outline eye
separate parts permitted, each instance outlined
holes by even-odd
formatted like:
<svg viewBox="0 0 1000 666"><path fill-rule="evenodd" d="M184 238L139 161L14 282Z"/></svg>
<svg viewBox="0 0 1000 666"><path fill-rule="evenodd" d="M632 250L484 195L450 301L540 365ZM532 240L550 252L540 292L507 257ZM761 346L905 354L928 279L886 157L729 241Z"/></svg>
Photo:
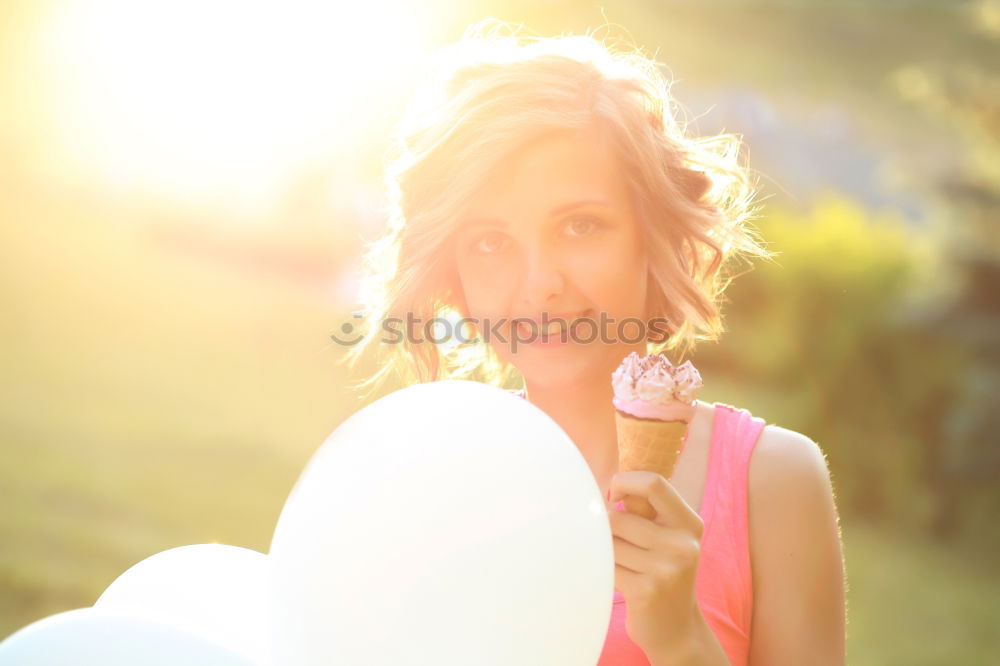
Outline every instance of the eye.
<svg viewBox="0 0 1000 666"><path fill-rule="evenodd" d="M569 220L565 227L568 235L572 237L578 237L587 235L598 229L602 225L597 219L590 217L574 217Z"/></svg>
<svg viewBox="0 0 1000 666"><path fill-rule="evenodd" d="M500 251L506 247L506 239L503 233L492 231L484 234L477 239L473 244L473 251L483 254L492 254Z"/></svg>

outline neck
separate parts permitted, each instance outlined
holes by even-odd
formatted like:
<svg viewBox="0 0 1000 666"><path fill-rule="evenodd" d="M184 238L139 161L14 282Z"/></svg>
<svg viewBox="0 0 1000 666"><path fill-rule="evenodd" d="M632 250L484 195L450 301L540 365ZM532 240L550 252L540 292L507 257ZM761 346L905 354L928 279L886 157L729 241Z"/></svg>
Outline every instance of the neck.
<svg viewBox="0 0 1000 666"><path fill-rule="evenodd" d="M618 459L616 427L612 402L613 392L610 381L578 382L563 386L540 386L526 381L526 394L529 401L544 411L567 433L586 460L602 491L606 490L612 474L616 473Z"/></svg>

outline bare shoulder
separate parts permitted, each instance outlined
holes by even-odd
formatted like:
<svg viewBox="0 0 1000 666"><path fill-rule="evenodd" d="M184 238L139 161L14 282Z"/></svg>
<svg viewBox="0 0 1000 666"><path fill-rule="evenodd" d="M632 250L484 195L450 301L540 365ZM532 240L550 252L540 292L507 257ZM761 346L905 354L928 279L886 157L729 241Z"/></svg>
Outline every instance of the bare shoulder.
<svg viewBox="0 0 1000 666"><path fill-rule="evenodd" d="M829 484L829 473L826 457L818 444L804 434L774 425L766 425L754 448L750 464L749 479L752 496L755 488L762 490L768 487L807 484L824 486Z"/></svg>
<svg viewBox="0 0 1000 666"><path fill-rule="evenodd" d="M750 460L748 509L750 552L753 592L753 612L750 663L777 666L805 664L844 664L845 647L845 586L839 522L827 460L819 445L804 434L776 426L766 426L756 444Z"/></svg>
<svg viewBox="0 0 1000 666"><path fill-rule="evenodd" d="M748 512L752 559L759 565L762 558L776 557L792 548L800 548L803 541L839 539L839 518L837 514L833 487L826 457L819 445L806 435L777 426L768 425L761 434L752 453L748 474Z"/></svg>

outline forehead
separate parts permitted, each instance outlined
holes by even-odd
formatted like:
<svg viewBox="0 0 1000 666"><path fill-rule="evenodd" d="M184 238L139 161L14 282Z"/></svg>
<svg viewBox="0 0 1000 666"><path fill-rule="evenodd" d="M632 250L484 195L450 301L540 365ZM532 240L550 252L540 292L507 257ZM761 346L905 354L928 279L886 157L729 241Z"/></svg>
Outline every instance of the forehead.
<svg viewBox="0 0 1000 666"><path fill-rule="evenodd" d="M488 179L470 199L463 218L467 221L486 216L527 216L534 212L548 211L568 202L579 200L604 201L613 206L627 207L629 203L629 191L618 159L608 143L595 133L584 130L554 130L519 147L498 163L497 168L490 172Z"/></svg>

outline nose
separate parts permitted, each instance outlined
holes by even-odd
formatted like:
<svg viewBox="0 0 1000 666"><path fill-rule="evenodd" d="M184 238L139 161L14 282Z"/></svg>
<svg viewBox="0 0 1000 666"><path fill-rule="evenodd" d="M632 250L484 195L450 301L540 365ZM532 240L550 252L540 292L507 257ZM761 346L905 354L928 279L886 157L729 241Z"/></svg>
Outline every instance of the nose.
<svg viewBox="0 0 1000 666"><path fill-rule="evenodd" d="M526 253L523 280L523 297L524 305L529 308L545 306L556 299L563 291L565 284L563 272L556 256L545 248L530 248Z"/></svg>

